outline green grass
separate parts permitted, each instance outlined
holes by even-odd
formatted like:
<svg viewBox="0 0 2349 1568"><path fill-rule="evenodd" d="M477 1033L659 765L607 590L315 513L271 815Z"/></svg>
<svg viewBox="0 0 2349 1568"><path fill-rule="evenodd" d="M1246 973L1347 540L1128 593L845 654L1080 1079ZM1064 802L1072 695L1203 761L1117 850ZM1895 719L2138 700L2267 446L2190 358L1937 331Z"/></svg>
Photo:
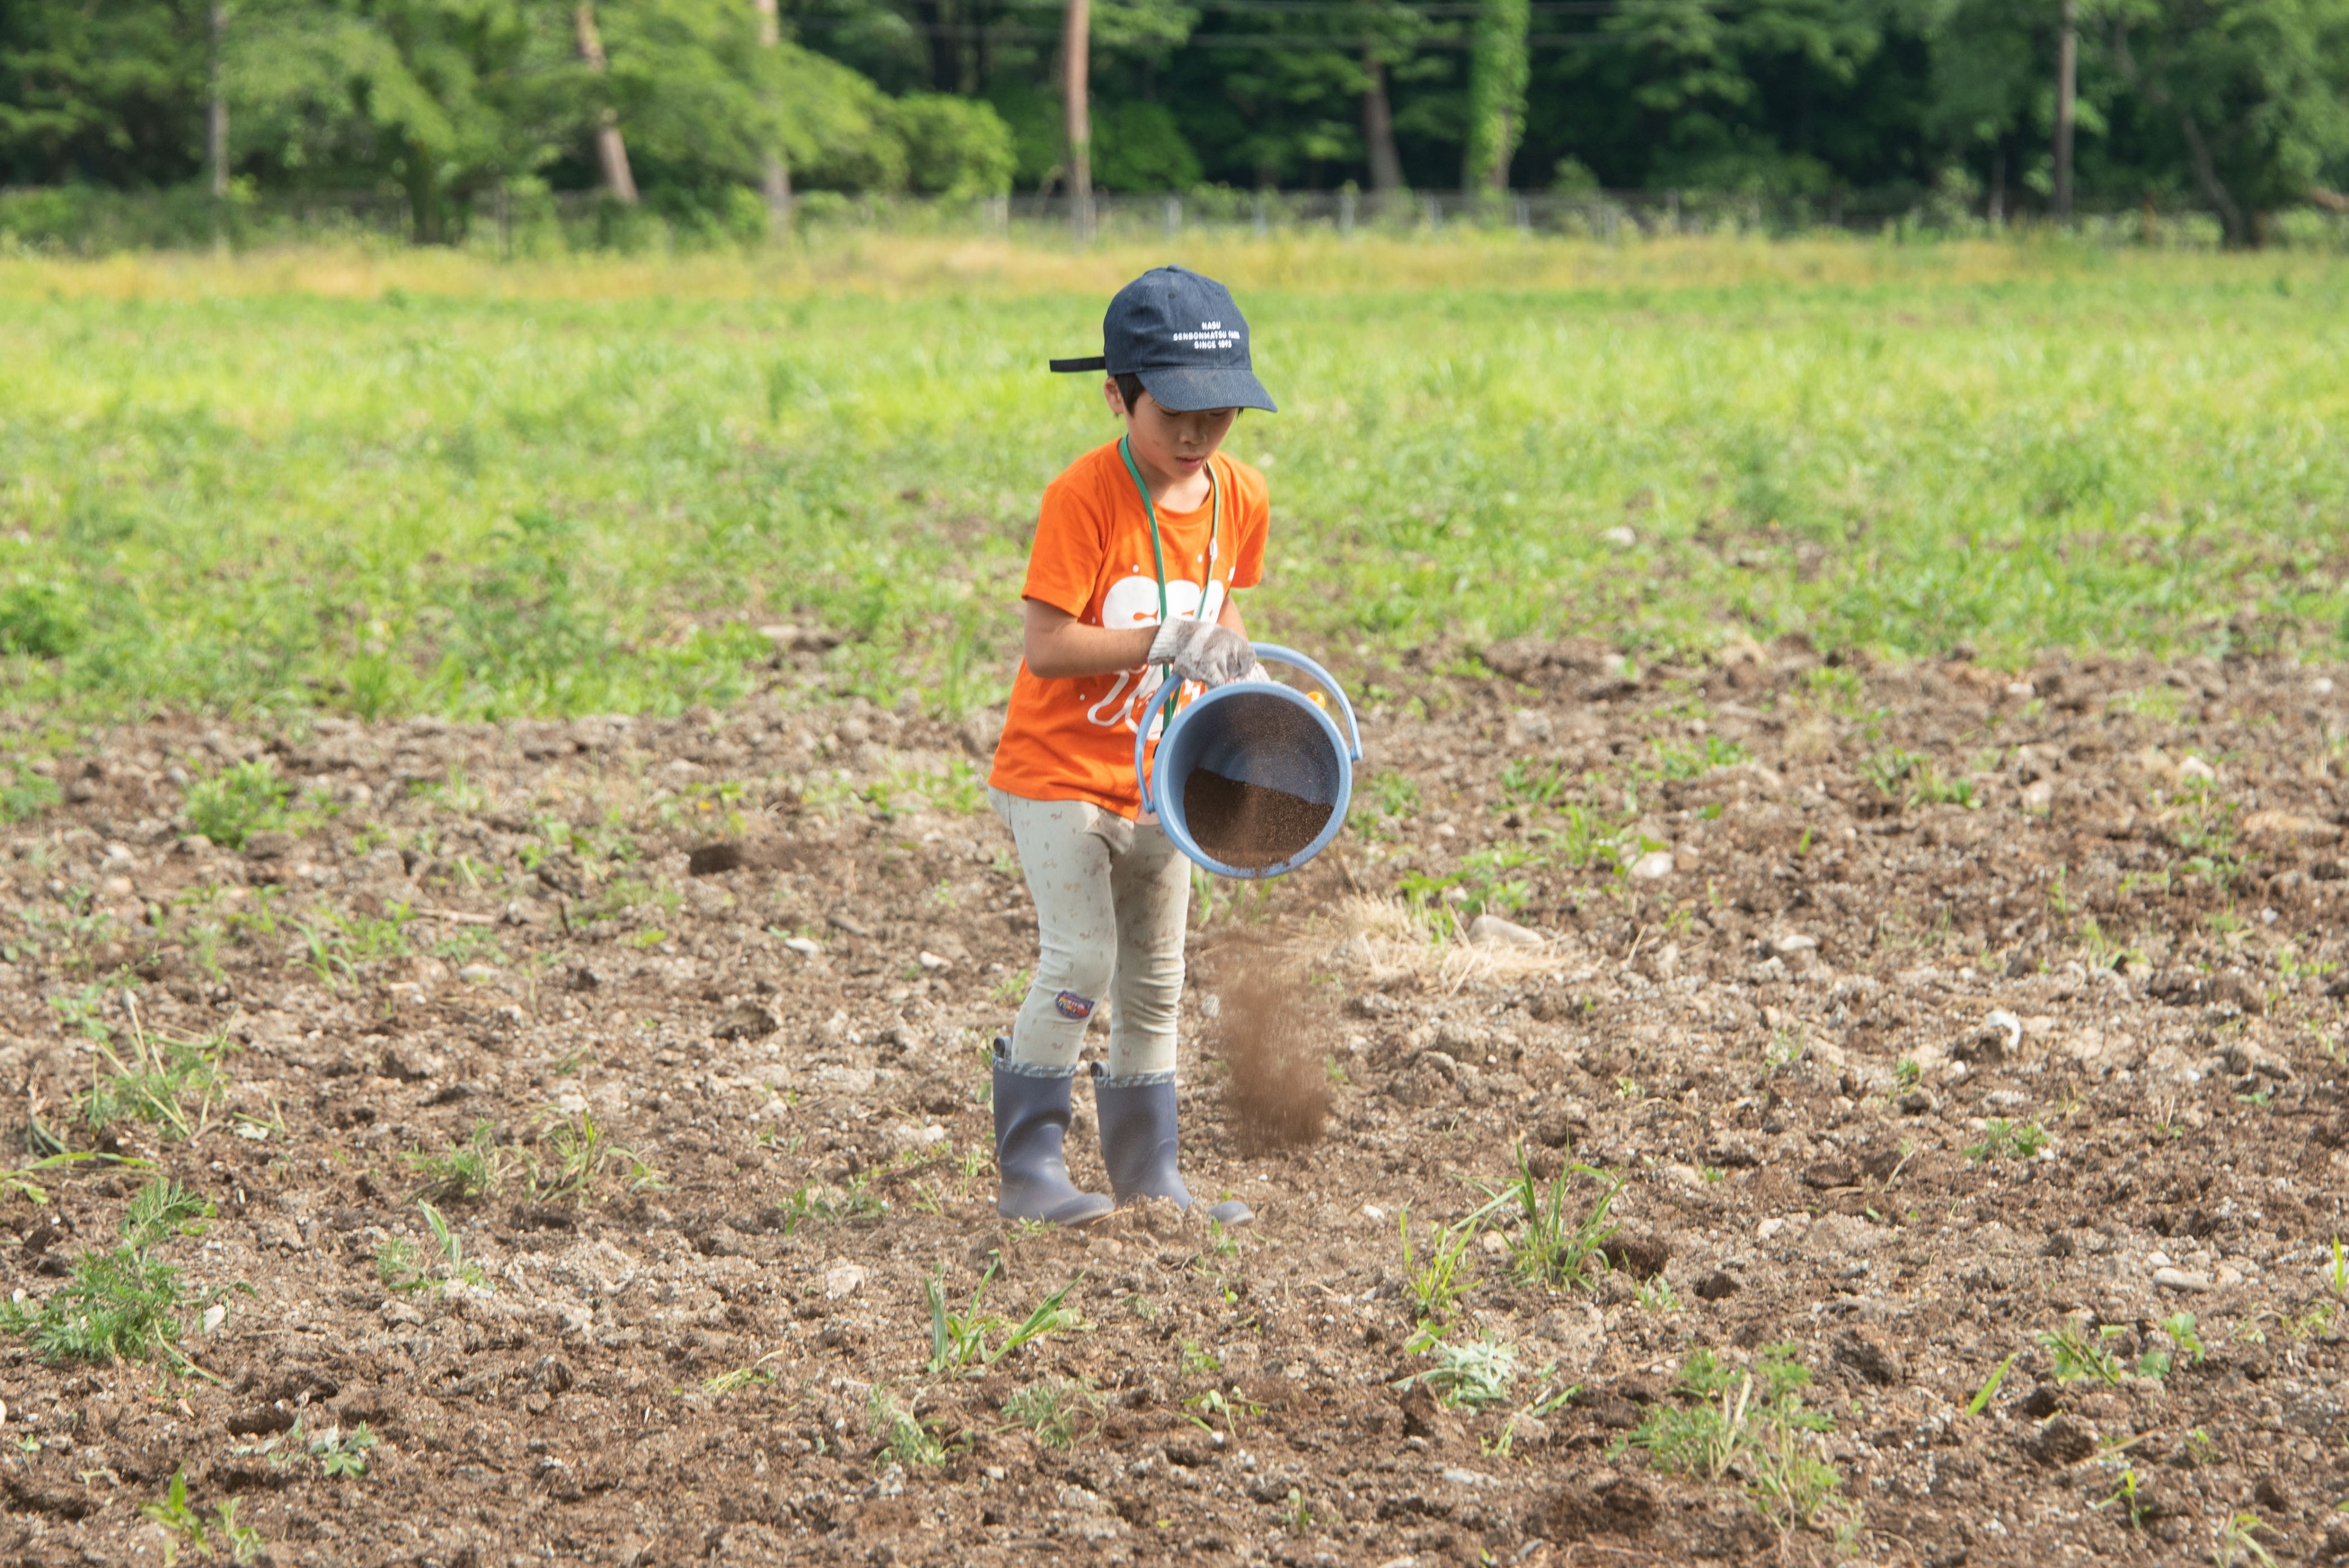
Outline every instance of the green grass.
<svg viewBox="0 0 2349 1568"><path fill-rule="evenodd" d="M1103 1398L1088 1381L1054 1377L1019 1387L1005 1398L1000 1408L1008 1421L1027 1430L1046 1448L1065 1449L1074 1445L1086 1423L1097 1424Z"/></svg>
<svg viewBox="0 0 2349 1568"><path fill-rule="evenodd" d="M188 813L195 831L229 849L242 849L254 832L281 826L285 819L285 804L292 791L289 783L278 777L271 761L266 758L234 765L190 787L187 797Z"/></svg>
<svg viewBox="0 0 2349 1568"><path fill-rule="evenodd" d="M1837 1532L1857 1524L1857 1507L1840 1497L1841 1477L1823 1457L1818 1435L1833 1429L1833 1420L1804 1401L1810 1377L1790 1344L1764 1347L1750 1367L1734 1367L1702 1348L1691 1354L1672 1399L1653 1404L1633 1432L1617 1440L1613 1451L1643 1450L1654 1467L1716 1482L1737 1480L1758 1509L1784 1526L1806 1525Z"/></svg>
<svg viewBox="0 0 2349 1568"><path fill-rule="evenodd" d="M45 1363L110 1363L163 1356L183 1367L189 1365L176 1347L184 1332L181 1310L213 1299L217 1292L192 1303L183 1292L180 1270L154 1256L151 1249L179 1233L193 1233L214 1211L209 1202L167 1178L150 1182L131 1198L120 1225L124 1243L109 1252L83 1251L74 1259L72 1275L45 1299L0 1301L0 1330L23 1337L31 1352Z"/></svg>
<svg viewBox="0 0 2349 1568"><path fill-rule="evenodd" d="M982 1370L1052 1334L1075 1331L1084 1326L1080 1315L1063 1302L1077 1282L1072 1280L1046 1296L1018 1326L999 1315L981 1312L980 1304L997 1272L991 1263L966 1305L958 1310L948 1303L940 1278L934 1274L924 1282L931 1323L932 1356L927 1369L932 1374ZM990 1336L999 1334L1003 1336L990 1345Z"/></svg>
<svg viewBox="0 0 2349 1568"><path fill-rule="evenodd" d="M411 1173L422 1181L417 1197L427 1202L492 1197L499 1192L515 1163L512 1155L497 1144L495 1124L485 1119L477 1119L465 1140L440 1152L411 1151L400 1156Z"/></svg>
<svg viewBox="0 0 2349 1568"><path fill-rule="evenodd" d="M1594 1289L1609 1267L1604 1248L1619 1228L1609 1219L1611 1207L1626 1179L1578 1162L1564 1162L1546 1185L1534 1174L1526 1150L1519 1144L1517 1177L1495 1196L1495 1206L1515 1207L1521 1220L1510 1241L1511 1263L1520 1277L1535 1284L1574 1289ZM1571 1192L1578 1179L1603 1188L1586 1205L1571 1201Z"/></svg>
<svg viewBox="0 0 2349 1568"><path fill-rule="evenodd" d="M496 266L452 257L339 255L0 264L0 702L96 717L163 705L383 714L670 711L744 693L770 652L761 623L822 623L853 637L825 658L839 686L957 713L999 696L1017 631L1016 592L1040 489L1063 464L1114 432L1094 388L1041 366L1095 339L1102 299L1155 253L1074 257L874 240L830 259ZM1639 248L1298 242L1190 254L1236 284L1281 414L1242 418L1230 449L1269 469L1277 516L1269 579L1249 612L1258 628L1324 652L1560 629L1594 632L1647 656L1798 630L1821 644L2017 658L2033 647L2343 647L2332 532L2348 488L2349 277L2322 256L2168 257L2044 245L1692 242ZM269 810L243 783L217 801L228 842ZM13 814L46 789L16 775Z"/></svg>
<svg viewBox="0 0 2349 1568"><path fill-rule="evenodd" d="M133 1122L152 1125L166 1140L193 1139L208 1125L210 1114L228 1088L228 1076L220 1062L232 1047L224 1037L199 1042L149 1036L134 1029L127 1057L102 1041L93 1041L92 1079L88 1088L75 1097L75 1107L92 1132Z"/></svg>

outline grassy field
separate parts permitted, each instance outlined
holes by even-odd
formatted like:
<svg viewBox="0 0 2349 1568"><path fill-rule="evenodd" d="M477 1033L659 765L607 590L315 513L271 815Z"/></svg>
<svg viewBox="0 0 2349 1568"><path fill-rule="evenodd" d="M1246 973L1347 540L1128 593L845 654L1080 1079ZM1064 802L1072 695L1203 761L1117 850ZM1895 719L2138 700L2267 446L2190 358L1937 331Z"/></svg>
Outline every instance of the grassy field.
<svg viewBox="0 0 2349 1568"><path fill-rule="evenodd" d="M1092 347L1104 295L1157 253L1085 255L914 240L771 258L501 266L432 253L0 262L0 702L67 724L160 706L466 715L668 709L739 692L762 623L820 622L856 635L833 656L845 685L952 711L994 700L1005 686L1027 535L1042 483L1113 427L1088 379L1045 375L1043 359ZM2349 485L2349 286L2323 258L2120 254L2058 245L1352 243L1293 241L1198 249L1180 258L1236 285L1283 413L1243 418L1231 448L1271 474L1276 552L1257 624L1331 654L1546 629L1592 633L1648 655L1786 633L1907 656L1968 645L1993 660L2047 645L2338 650L2348 631L2341 535Z"/></svg>

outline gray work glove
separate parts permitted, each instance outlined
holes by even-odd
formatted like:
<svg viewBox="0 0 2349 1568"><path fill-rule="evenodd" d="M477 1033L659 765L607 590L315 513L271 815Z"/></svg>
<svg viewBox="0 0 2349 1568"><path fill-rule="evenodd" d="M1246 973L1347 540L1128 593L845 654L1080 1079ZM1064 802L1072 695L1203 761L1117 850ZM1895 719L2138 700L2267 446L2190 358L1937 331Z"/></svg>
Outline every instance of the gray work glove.
<svg viewBox="0 0 2349 1568"><path fill-rule="evenodd" d="M1250 642L1216 622L1179 618L1161 624L1151 645L1146 662L1171 665L1177 677L1212 686L1246 677L1257 662Z"/></svg>

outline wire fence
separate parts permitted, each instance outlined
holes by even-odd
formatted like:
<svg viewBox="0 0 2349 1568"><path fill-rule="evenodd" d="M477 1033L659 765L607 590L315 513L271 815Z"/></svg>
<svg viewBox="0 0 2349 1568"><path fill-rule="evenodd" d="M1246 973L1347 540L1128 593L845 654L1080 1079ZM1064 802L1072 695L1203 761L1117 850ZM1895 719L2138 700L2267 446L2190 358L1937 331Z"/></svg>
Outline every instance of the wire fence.
<svg viewBox="0 0 2349 1568"><path fill-rule="evenodd" d="M1781 236L1837 231L1902 238L1978 237L2054 222L2044 211L2008 210L1995 199L1961 200L1918 188L1791 197L1702 191L1283 191L1204 188L1178 193L1021 194L968 200L812 191L796 198L783 224L748 190L716 203L620 205L599 193L496 184L450 197L439 214L440 239L466 249L508 255L768 244L787 232L811 238L832 232L985 237L1051 244L1330 233L1432 238L1499 232L1618 243L1679 235ZM0 251L79 254L225 245L243 250L346 241L404 245L419 236L406 193L393 190L244 193L219 201L196 189L124 192L89 188L0 188ZM2217 250L2225 237L2216 216L2181 201L2085 203L2068 226L2082 237L2106 245ZM2267 215L2262 241L2295 248L2349 249L2349 214L2306 207Z"/></svg>

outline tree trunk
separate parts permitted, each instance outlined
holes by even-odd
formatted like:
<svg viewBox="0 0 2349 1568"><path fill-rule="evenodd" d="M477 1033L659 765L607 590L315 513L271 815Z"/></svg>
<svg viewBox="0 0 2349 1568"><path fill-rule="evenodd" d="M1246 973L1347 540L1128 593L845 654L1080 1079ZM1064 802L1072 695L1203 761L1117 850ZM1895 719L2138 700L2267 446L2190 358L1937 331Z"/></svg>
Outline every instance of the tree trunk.
<svg viewBox="0 0 2349 1568"><path fill-rule="evenodd" d="M921 0L916 8L927 30L933 92L953 95L960 86L961 41L957 35L957 12L949 0Z"/></svg>
<svg viewBox="0 0 2349 1568"><path fill-rule="evenodd" d="M2077 66L2077 0L2062 0L2058 44L2057 85L2054 152L2054 211L2059 221L2069 222L2074 210L2073 175Z"/></svg>
<svg viewBox="0 0 2349 1568"><path fill-rule="evenodd" d="M1987 220L1993 230L2002 227L2004 217L2005 191L2005 155L2002 137L1993 147L1992 174L1986 211Z"/></svg>
<svg viewBox="0 0 2349 1568"><path fill-rule="evenodd" d="M1079 243L1089 243L1094 233L1089 103L1090 0L1067 0L1064 19L1064 86L1069 188L1071 201L1071 232Z"/></svg>
<svg viewBox="0 0 2349 1568"><path fill-rule="evenodd" d="M226 19L224 0L212 0L208 19L206 168L209 191L215 201L225 198L228 188L228 111L222 87L222 70Z"/></svg>
<svg viewBox="0 0 2349 1568"><path fill-rule="evenodd" d="M1366 44L1363 54L1363 68L1368 84L1362 100L1363 127L1372 192L1383 194L1400 191L1403 182L1393 130L1392 107L1388 95L1384 65Z"/></svg>
<svg viewBox="0 0 2349 1568"><path fill-rule="evenodd" d="M445 237L440 193L434 161L426 149L411 139L406 149L404 181L410 211L412 241L419 245L439 244Z"/></svg>
<svg viewBox="0 0 2349 1568"><path fill-rule="evenodd" d="M600 111L595 135L595 149L606 194L625 205L636 205L638 197L616 109L606 107ZM579 56L593 74L604 74L608 67L595 18L593 0L581 0L574 9L574 28Z"/></svg>
<svg viewBox="0 0 2349 1568"><path fill-rule="evenodd" d="M1472 38L1468 91L1470 121L1463 155L1463 191L1483 189L1497 192L1508 189L1509 166L1523 133L1529 73L1527 49L1530 17L1528 0L1484 0Z"/></svg>
<svg viewBox="0 0 2349 1568"><path fill-rule="evenodd" d="M780 146L766 150L761 186L770 215L771 232L780 234L788 231L792 214L792 194L787 156ZM759 17L759 42L761 48L779 47L781 36L778 0L752 0Z"/></svg>
<svg viewBox="0 0 2349 1568"><path fill-rule="evenodd" d="M2257 237L2246 221L2242 208L2235 201L2219 176L2206 141L2193 115L2183 112L2179 118L2181 134L2188 147L2197 185L2221 218L2229 247L2242 248L2255 245Z"/></svg>

